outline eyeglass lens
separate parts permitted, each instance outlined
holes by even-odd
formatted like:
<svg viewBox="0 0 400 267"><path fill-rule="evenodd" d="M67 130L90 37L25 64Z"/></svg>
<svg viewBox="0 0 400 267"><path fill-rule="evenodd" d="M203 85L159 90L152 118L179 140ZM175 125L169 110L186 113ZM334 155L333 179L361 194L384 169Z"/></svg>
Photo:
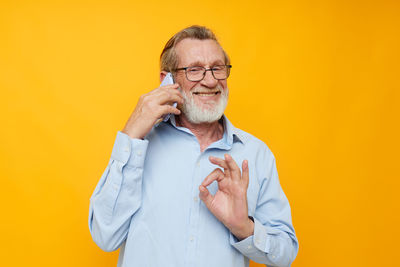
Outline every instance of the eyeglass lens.
<svg viewBox="0 0 400 267"><path fill-rule="evenodd" d="M202 80L205 76L206 75L206 71L211 71L214 78L218 80L223 80L228 78L229 74L229 69L228 67L224 65L219 65L221 66L215 66L211 69L207 69L203 67L190 67L186 69L186 75L188 80L193 81L198 81Z"/></svg>

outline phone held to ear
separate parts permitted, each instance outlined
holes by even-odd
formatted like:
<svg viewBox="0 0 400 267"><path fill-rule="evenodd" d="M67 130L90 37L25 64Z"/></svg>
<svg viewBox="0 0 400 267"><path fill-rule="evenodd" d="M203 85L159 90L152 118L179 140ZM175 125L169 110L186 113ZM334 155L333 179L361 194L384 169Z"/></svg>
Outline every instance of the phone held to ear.
<svg viewBox="0 0 400 267"><path fill-rule="evenodd" d="M174 80L172 74L169 72L168 72L161 83L160 86L170 85L174 84ZM170 113L168 114L167 114L163 116L163 120L161 121L167 122L171 115ZM177 105L177 104L175 101L172 106L176 107Z"/></svg>

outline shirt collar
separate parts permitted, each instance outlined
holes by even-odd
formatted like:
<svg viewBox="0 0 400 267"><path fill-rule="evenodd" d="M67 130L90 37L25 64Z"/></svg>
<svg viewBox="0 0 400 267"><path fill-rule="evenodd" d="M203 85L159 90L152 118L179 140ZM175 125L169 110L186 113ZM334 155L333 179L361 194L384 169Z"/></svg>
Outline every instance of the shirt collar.
<svg viewBox="0 0 400 267"><path fill-rule="evenodd" d="M223 138L224 143L230 147L231 147L233 143L238 142L244 143L245 142L245 138L239 129L235 128L225 115L223 115L221 119L223 123L224 129L224 134L222 140ZM176 126L176 122L175 115L171 113L170 119L166 122L169 123L174 127L179 130L183 130L184 131L193 134L186 128L182 127L178 127Z"/></svg>
<svg viewBox="0 0 400 267"><path fill-rule="evenodd" d="M245 140L244 136L240 133L238 129L233 126L233 125L228 119L225 115L223 115L222 120L223 120L224 130L224 137L226 133L226 140L228 145L231 145L236 142L241 142L242 144Z"/></svg>

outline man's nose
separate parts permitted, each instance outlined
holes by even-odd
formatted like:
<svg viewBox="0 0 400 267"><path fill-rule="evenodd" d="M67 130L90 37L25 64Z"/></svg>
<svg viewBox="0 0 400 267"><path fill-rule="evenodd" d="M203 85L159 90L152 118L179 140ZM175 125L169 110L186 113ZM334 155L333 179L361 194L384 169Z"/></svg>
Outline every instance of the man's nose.
<svg viewBox="0 0 400 267"><path fill-rule="evenodd" d="M202 85L207 87L209 88L213 88L218 85L218 80L217 80L214 78L212 73L211 70L207 70L209 71L206 71L204 79L201 82Z"/></svg>

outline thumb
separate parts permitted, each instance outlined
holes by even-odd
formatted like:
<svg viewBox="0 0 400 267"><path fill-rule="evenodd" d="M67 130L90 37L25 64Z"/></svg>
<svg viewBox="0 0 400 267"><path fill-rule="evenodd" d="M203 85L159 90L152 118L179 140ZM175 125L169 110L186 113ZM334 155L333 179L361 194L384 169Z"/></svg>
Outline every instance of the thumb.
<svg viewBox="0 0 400 267"><path fill-rule="evenodd" d="M199 188L200 193L199 194L200 199L204 202L208 209L210 207L212 202L214 198L210 193L206 187L202 185L200 185Z"/></svg>

